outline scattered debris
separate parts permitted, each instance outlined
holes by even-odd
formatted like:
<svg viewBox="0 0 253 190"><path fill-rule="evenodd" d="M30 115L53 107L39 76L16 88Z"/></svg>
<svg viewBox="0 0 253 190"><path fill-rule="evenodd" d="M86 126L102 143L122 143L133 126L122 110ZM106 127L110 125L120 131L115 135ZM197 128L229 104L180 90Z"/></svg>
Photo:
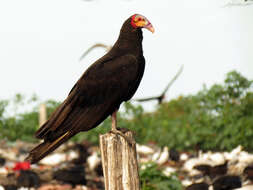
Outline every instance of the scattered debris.
<svg viewBox="0 0 253 190"><path fill-rule="evenodd" d="M10 144L0 143L0 185L0 190L23 190L27 189L32 190L96 190L104 189L104 185L101 158L99 152L99 148L86 142L82 143L76 143L70 142L63 145L57 150L37 164L32 165L28 162L23 161L28 151L33 145L31 144L18 141L17 144ZM200 151L196 153L179 152L166 146L162 148L158 147L153 144L147 145L137 145L137 150L138 160L141 166L140 169L145 169L146 163L154 162L158 164L159 169L167 176L171 176L176 173L186 190L202 190L209 189L218 190L233 188L238 188L238 190L245 190L252 189L253 175L253 155L243 150L243 147L239 146L230 152L204 152Z"/></svg>

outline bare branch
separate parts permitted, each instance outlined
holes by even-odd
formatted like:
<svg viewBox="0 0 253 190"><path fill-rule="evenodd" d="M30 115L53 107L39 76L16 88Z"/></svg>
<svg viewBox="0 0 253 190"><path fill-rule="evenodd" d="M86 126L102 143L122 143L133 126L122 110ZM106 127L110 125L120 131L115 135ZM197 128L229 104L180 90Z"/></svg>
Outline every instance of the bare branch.
<svg viewBox="0 0 253 190"><path fill-rule="evenodd" d="M88 53L89 55L90 51L96 48L101 47L105 49L107 53L112 47L111 45L106 45L102 43L98 43L96 44L95 44L86 50L82 55L79 60L80 62Z"/></svg>
<svg viewBox="0 0 253 190"><path fill-rule="evenodd" d="M135 101L142 102L154 100L158 100L158 102L160 105L165 98L165 95L168 90L179 76L182 73L183 69L183 65L182 65L179 70L169 83L167 85L164 90L161 94L162 95L150 97L146 98L136 99L133 100Z"/></svg>
<svg viewBox="0 0 253 190"><path fill-rule="evenodd" d="M253 0L230 0L228 3L223 6L223 7L227 7L240 6L246 6L253 5Z"/></svg>

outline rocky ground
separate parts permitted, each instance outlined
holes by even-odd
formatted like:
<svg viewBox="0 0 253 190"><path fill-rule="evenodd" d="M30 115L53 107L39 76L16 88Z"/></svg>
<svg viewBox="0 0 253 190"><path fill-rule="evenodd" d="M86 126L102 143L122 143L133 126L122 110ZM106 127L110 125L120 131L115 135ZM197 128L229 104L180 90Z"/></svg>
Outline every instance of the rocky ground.
<svg viewBox="0 0 253 190"><path fill-rule="evenodd" d="M77 143L68 143L62 146L52 154L42 160L37 164L32 165L23 161L29 151L35 145L18 141L12 144L2 141L0 145L0 190L32 189L45 190L73 190L104 190L102 165L98 146L93 146L87 142ZM178 177L186 190L228 190L232 189L249 190L253 190L253 185L250 184L253 179L253 154L243 151L243 147L239 146L230 152L202 152L200 151L196 153L178 152L167 147L160 148L153 144L145 145L137 145L138 160L140 164L140 169L145 169L146 165L151 162L157 163L165 175L169 176L173 173L177 173Z"/></svg>

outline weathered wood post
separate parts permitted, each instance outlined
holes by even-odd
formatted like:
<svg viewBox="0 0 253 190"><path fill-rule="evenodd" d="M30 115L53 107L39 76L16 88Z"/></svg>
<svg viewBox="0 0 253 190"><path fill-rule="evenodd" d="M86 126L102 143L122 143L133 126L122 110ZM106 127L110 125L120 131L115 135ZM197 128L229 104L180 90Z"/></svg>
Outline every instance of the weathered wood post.
<svg viewBox="0 0 253 190"><path fill-rule="evenodd" d="M138 167L135 141L133 137L133 133L130 131L125 132L125 136L135 144L129 144L122 136L111 133L110 132L100 136L100 148L101 152L103 169L105 185L105 190L140 190L140 187L138 171Z"/></svg>
<svg viewBox="0 0 253 190"><path fill-rule="evenodd" d="M45 123L47 119L47 115L46 106L43 102L41 105L40 103L39 110L39 126L41 126Z"/></svg>

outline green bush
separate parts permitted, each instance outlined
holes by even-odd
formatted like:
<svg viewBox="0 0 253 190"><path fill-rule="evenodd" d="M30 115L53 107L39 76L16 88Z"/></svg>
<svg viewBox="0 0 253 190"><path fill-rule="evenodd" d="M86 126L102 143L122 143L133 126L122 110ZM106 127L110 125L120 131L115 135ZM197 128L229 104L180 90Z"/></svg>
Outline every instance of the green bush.
<svg viewBox="0 0 253 190"><path fill-rule="evenodd" d="M140 171L139 176L140 174L141 188L143 190L181 190L183 189L180 181L177 177L176 174L172 174L171 176L165 176L155 163L148 163L150 164L145 164L146 168Z"/></svg>
<svg viewBox="0 0 253 190"><path fill-rule="evenodd" d="M1 139L5 139L11 141L16 141L17 139L27 141L34 142L38 141L34 137L35 132L39 128L38 119L38 111L40 103L36 95L34 95L27 99L21 94L16 94L13 99L0 101L0 135ZM47 113L51 114L60 103L52 100L49 100L45 102L47 109ZM20 109L25 106L31 107L30 111L20 111ZM6 116L5 113L9 111L14 114Z"/></svg>
<svg viewBox="0 0 253 190"><path fill-rule="evenodd" d="M208 88L205 87L195 95L181 96L168 102L159 105L154 112L149 113L145 112L142 106L128 103L123 104L125 110L118 114L118 126L127 128L135 132L137 142L143 144L151 141L156 143L161 146L166 146L180 150L193 150L197 149L208 150L231 150L240 144L248 151L253 151L253 101L252 82L241 75L234 71L227 74L224 84L216 84ZM38 106L40 103L35 96L27 100L23 96L18 94L13 100L4 100L0 101L0 137L13 141L17 139L33 141L35 140L33 136L38 127ZM87 132L82 132L71 139L77 141L85 139L94 143L98 143L98 135L109 131L111 127L111 122L109 117L101 125L94 129ZM51 100L46 102L48 112L50 115L59 104L58 102ZM32 110L22 113L15 112L17 108L27 104L32 104ZM14 116L6 116L6 110L10 104L14 104Z"/></svg>

